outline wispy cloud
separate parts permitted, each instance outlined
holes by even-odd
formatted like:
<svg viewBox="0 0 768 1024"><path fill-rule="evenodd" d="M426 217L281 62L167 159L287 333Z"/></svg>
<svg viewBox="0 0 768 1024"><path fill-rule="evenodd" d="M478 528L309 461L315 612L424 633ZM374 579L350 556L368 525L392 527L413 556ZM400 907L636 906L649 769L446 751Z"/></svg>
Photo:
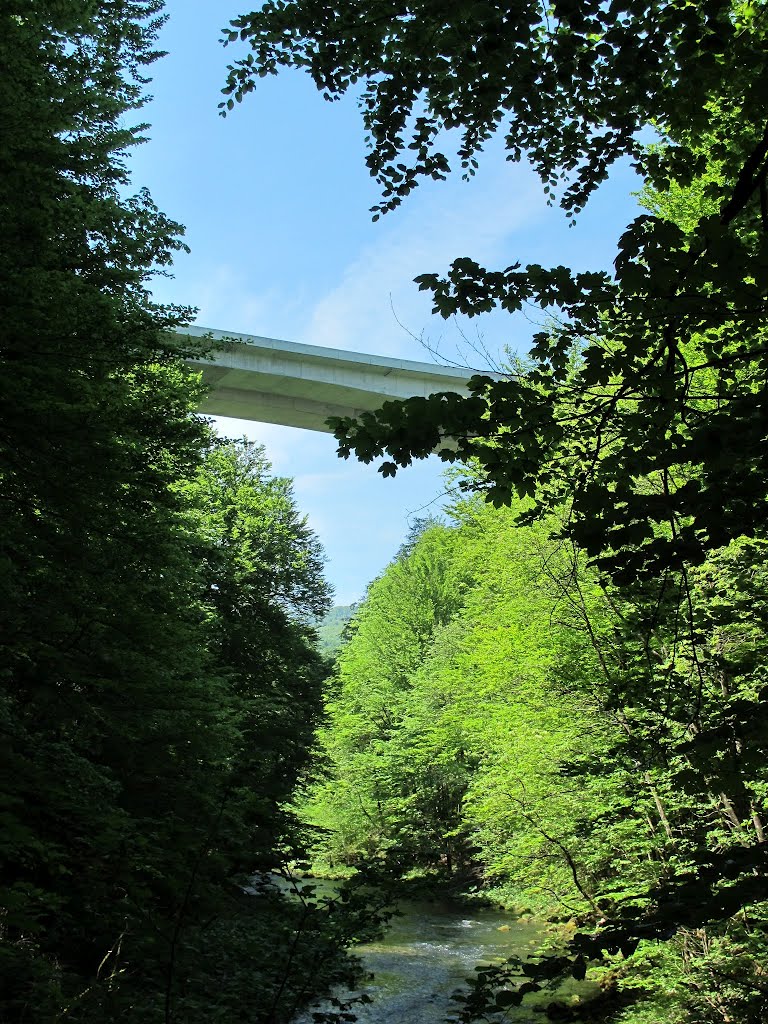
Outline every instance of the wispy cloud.
<svg viewBox="0 0 768 1024"><path fill-rule="evenodd" d="M268 458L276 475L294 476L300 467L311 464L318 458L330 459L335 449L333 438L325 434L267 423L223 417L213 417L217 432L223 436L238 439L244 437L265 447Z"/></svg>
<svg viewBox="0 0 768 1024"><path fill-rule="evenodd" d="M427 201L404 207L381 221L374 241L366 245L346 267L338 284L315 305L301 334L306 341L330 347L421 359L427 357L410 335L425 333L431 346L443 348L451 356L459 333L454 326L431 316L429 295L419 292L412 279L419 273L445 270L453 258L466 255L491 265L509 250L511 236L534 223L546 209L538 184L524 167L507 168L501 173L468 183L452 182L431 191Z"/></svg>
<svg viewBox="0 0 768 1024"><path fill-rule="evenodd" d="M204 280L198 283L193 300L198 309L198 323L204 326L231 328L262 334L262 323L276 303L276 296L268 291L262 292L253 289L243 271L229 264L223 263L210 268Z"/></svg>

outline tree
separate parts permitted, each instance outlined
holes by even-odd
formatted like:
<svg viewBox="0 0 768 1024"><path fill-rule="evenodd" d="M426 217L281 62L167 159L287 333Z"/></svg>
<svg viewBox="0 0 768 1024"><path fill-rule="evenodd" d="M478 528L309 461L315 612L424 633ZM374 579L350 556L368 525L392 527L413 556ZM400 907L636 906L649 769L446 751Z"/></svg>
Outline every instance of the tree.
<svg viewBox="0 0 768 1024"><path fill-rule="evenodd" d="M352 862L361 857L391 853L406 865L436 867L442 862L449 872L462 854L463 841L450 835L461 824L460 810L467 779L467 767L455 761L456 746L442 725L443 699L435 686L430 699L423 685L423 669L435 641L461 608L465 581L453 558L454 533L443 525L420 525L418 539L412 537L381 577L373 582L352 620L349 635L337 659L336 674L329 684L326 708L328 720L321 732L321 744L328 763L327 777L315 789L308 814L311 821L330 831L326 852L331 859Z"/></svg>
<svg viewBox="0 0 768 1024"><path fill-rule="evenodd" d="M559 565L550 546L544 546L543 575L560 594L551 619L560 627L541 642L552 658L550 672L538 684L548 701L538 713L516 707L510 727L497 733L497 754L470 787L467 803L496 876L515 891L522 883L532 904L545 892L559 891L562 904L575 912L579 929L570 944L572 955L483 973L459 1019L469 1021L493 1006L499 987L518 1003L531 977L541 980L568 970L582 978L586 959L600 959L600 950L612 951L604 981L637 1005L619 1015L622 1024L685 1020L757 1022L765 1016L765 857L766 772L763 752L766 708L763 681L764 543L742 538L716 552L690 573L688 590L669 588L664 607L648 607L659 598L647 585L616 588L565 560ZM552 768L536 759L537 749L557 751ZM557 705L565 698L564 728L557 725ZM694 629L682 625L689 599Z"/></svg>
<svg viewBox="0 0 768 1024"><path fill-rule="evenodd" d="M764 121L766 12L762 5L716 0L694 4L665 0L523 3L510 8L484 2L459 5L370 3L350 9L297 0L265 6L234 21L227 40L247 40L252 51L230 68L224 112L254 88L258 78L287 66L305 69L328 99L336 99L362 81L361 106L371 145L367 163L384 190L379 212L396 207L423 176L444 177L451 167L438 139L453 128L461 135L457 156L464 173L471 174L486 140L503 131L509 159L531 161L550 196L575 216L619 158L627 156L655 191L702 182L708 208L685 228L657 212L637 218L620 237L614 275L515 264L499 271L482 269L470 257L457 258L445 279L426 273L416 280L433 294L436 313L477 315L496 306L513 311L531 302L558 314L558 325L535 335L531 371L496 383L477 377L471 399L440 396L388 404L378 413L336 423L341 452L369 461L387 452L386 473L434 450L447 435L459 442L441 453L448 460L478 457L486 473L481 485L496 502L508 502L512 493L535 494L544 509L572 502L571 534L610 571L627 575L703 560L706 552L745 532L760 533L767 482L761 451L765 434L766 189L768 134ZM647 147L649 126L664 144ZM653 490L633 483L654 476Z"/></svg>
<svg viewBox="0 0 768 1024"><path fill-rule="evenodd" d="M225 817L230 821L230 842L238 846L241 869L251 874L280 866L283 845L292 841L291 821L284 808L309 760L320 715L326 666L315 648L316 635L309 624L329 606L331 589L323 577L324 556L320 544L297 509L289 479L273 477L263 446L246 441L213 442L196 477L184 486L199 552L209 648L219 671L228 681L228 707L237 725L237 741L228 752L227 778L230 789Z"/></svg>
<svg viewBox="0 0 768 1024"><path fill-rule="evenodd" d="M146 193L127 197L126 151L141 135L129 122L142 103L143 71L152 58L160 4L110 2L96 6L74 2L6 5L0 19L3 78L0 96L4 129L0 153L0 293L3 310L0 433L2 504L3 795L5 815L2 876L5 913L2 974L9 1018L37 1013L43 1021L82 992L102 961L111 974L126 923L162 904L187 869L179 861L158 886L165 850L151 839L178 794L170 780L194 774L220 740L221 724L207 703L199 712L202 731L187 732L205 676L205 653L196 632L193 571L180 540L180 501L169 484L197 459L206 428L189 415L196 395L177 362L169 329L184 321L184 311L154 307L146 288L150 277L180 246L179 227L158 212ZM202 792L196 808L204 818L208 793ZM187 817L192 833L206 826Z"/></svg>
<svg viewBox="0 0 768 1024"><path fill-rule="evenodd" d="M346 926L313 911L311 930L322 958L311 949L291 958L305 914L274 892L258 904L243 891L249 871L276 863L280 846L295 838L277 807L290 793L316 713L319 661L301 617L325 604L318 545L295 510L286 481L271 481L262 453L216 448L203 468L210 437L206 423L193 414L201 392L172 329L189 321L191 311L155 305L148 284L182 246L181 228L158 211L145 191L131 196L126 156L145 130L137 121L160 22L160 0L43 0L5 4L0 15L0 212L0 652L0 1016L5 1022L138 1021L283 1020L338 973ZM213 505L203 513L198 500L205 492Z"/></svg>

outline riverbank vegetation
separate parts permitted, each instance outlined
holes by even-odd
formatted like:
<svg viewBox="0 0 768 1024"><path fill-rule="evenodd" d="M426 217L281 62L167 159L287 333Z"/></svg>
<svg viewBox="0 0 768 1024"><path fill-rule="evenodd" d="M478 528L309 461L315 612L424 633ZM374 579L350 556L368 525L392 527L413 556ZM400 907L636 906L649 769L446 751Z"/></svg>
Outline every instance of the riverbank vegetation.
<svg viewBox="0 0 768 1024"><path fill-rule="evenodd" d="M743 539L715 552L691 574L688 595L670 590L664 610L648 606L659 599L655 588L604 585L553 520L520 527L520 505L496 510L480 498L455 495L448 523L428 523L369 590L340 654L321 737L330 768L326 780L317 785L304 812L326 838L319 854L331 865L387 856L405 871L420 868L476 888L481 880L500 901L569 923L569 929L615 931L630 957L612 956L602 974L634 1004L615 1018L623 1021L760 1020L766 1008L761 972L768 952L762 880L752 867L752 850L763 841L765 805L763 658L768 552L763 542ZM703 927L697 917L705 900L717 901L718 923ZM679 626L688 596L692 603L695 633Z"/></svg>

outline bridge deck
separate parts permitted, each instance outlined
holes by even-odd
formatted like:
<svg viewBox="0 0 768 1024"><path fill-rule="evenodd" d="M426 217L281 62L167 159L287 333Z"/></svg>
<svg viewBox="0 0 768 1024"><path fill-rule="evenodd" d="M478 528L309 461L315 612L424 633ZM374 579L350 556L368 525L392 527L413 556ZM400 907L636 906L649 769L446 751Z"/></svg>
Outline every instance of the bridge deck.
<svg viewBox="0 0 768 1024"><path fill-rule="evenodd" d="M204 382L212 389L199 409L204 413L330 432L325 420L330 416L353 416L380 408L386 400L429 395L443 390L467 395L467 381L477 372L496 377L487 372L350 352L250 335L202 328L187 328L179 333L196 338L210 338L216 346L211 359L189 361L194 368L202 371Z"/></svg>

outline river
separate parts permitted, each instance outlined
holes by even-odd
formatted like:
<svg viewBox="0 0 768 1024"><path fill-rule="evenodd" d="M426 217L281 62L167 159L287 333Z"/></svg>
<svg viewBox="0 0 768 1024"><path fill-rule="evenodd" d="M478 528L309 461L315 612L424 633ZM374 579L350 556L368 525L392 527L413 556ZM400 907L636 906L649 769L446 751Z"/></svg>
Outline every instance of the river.
<svg viewBox="0 0 768 1024"><path fill-rule="evenodd" d="M442 1024L452 1007L451 993L471 976L476 964L498 962L514 954L524 957L540 944L543 934L542 924L530 920L522 921L503 911L448 902L426 902L404 901L399 905L400 915L394 918L383 939L353 949L374 977L363 989L374 1002L353 1008L361 1024ZM505 1019L509 1021L543 1023L542 1008L554 998L552 992L540 994L536 1003L512 1010ZM567 1002L579 1000L578 982L558 991L557 998ZM310 1024L312 1018L309 1012L296 1019L296 1024Z"/></svg>

